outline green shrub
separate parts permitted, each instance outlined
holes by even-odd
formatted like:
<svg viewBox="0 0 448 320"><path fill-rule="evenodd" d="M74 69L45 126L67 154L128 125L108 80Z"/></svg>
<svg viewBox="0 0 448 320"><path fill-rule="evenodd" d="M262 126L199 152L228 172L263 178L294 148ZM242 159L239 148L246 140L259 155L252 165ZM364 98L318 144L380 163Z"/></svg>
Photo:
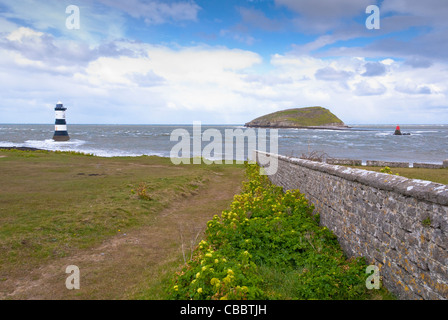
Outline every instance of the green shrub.
<svg viewBox="0 0 448 320"><path fill-rule="evenodd" d="M391 169L389 168L391 167L386 166L380 170L380 172L389 174L394 175L400 176L399 175L398 173L393 173Z"/></svg>
<svg viewBox="0 0 448 320"><path fill-rule="evenodd" d="M334 234L325 227L319 227L318 220L312 214L314 208L298 190L291 190L283 192L282 188L271 184L267 176L260 176L258 165L248 164L247 169L247 181L243 183L242 193L235 196L229 210L223 211L220 217L216 215L207 223L206 236L198 245L193 256L174 277L169 292L171 298L176 299L365 299L367 294L365 283L366 277L366 265L363 259L346 259Z"/></svg>
<svg viewBox="0 0 448 320"><path fill-rule="evenodd" d="M137 190L132 189L131 192L131 193L136 194L139 199L146 200L152 200L152 198L148 193L148 186L145 182L141 182L136 189Z"/></svg>

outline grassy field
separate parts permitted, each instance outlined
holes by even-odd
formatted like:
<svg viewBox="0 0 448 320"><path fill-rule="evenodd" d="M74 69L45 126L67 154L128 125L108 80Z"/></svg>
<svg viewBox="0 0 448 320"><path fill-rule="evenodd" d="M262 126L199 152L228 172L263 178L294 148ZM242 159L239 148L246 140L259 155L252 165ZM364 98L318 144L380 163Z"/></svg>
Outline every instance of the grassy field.
<svg viewBox="0 0 448 320"><path fill-rule="evenodd" d="M237 194L241 191L245 170L243 165L173 165L169 158L151 157L123 157L105 158L73 153L34 151L0 150L0 299L167 299L166 289L175 271L193 256L195 246L203 237L207 222L228 209ZM407 177L448 183L448 170L391 168L395 172ZM77 265L81 272L81 290L66 290L65 281L68 276L64 271L68 265ZM261 270L264 279L274 283L291 281L282 275ZM364 168L378 171L382 168Z"/></svg>
<svg viewBox="0 0 448 320"><path fill-rule="evenodd" d="M393 174L397 173L401 176L412 179L417 179L430 181L443 184L448 184L448 168L440 169L415 168L390 168ZM380 167L356 166L352 167L355 168L362 169L366 170L379 172L384 168Z"/></svg>
<svg viewBox="0 0 448 320"><path fill-rule="evenodd" d="M104 158L72 153L63 153L40 151L27 152L0 150L0 298L9 299L35 298L54 299L86 299L106 298L121 299L132 296L134 288L154 277L154 272L162 272L170 265L179 265L193 240L197 240L207 221L214 215L227 208L235 194L240 188L244 173L243 165L173 165L169 158L151 157L131 157ZM78 265L82 274L82 289L75 292L65 289L65 267L72 264Z"/></svg>

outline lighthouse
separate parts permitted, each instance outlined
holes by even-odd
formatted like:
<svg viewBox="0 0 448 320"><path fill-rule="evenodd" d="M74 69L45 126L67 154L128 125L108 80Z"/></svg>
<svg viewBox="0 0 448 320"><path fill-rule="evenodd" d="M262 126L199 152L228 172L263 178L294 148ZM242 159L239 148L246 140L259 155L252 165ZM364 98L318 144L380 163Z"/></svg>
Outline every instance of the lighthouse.
<svg viewBox="0 0 448 320"><path fill-rule="evenodd" d="M53 136L53 140L58 141L67 141L70 139L67 131L67 127L65 117L65 112L66 108L63 106L62 102L58 101L55 108L55 131Z"/></svg>

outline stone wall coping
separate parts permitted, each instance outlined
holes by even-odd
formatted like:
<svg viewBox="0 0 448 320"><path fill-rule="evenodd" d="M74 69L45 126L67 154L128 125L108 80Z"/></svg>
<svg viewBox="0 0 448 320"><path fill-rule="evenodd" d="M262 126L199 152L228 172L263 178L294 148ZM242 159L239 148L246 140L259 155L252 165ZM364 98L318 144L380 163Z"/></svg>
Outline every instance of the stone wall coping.
<svg viewBox="0 0 448 320"><path fill-rule="evenodd" d="M343 166L324 163L269 153L261 151L255 151L268 156L273 156L279 159L311 169L326 173L332 175L337 176L350 181L356 182L379 189L388 191L392 191L403 195L430 202L446 206L448 205L448 185L417 179L411 179L399 176L378 172L370 171L362 169L350 168Z"/></svg>

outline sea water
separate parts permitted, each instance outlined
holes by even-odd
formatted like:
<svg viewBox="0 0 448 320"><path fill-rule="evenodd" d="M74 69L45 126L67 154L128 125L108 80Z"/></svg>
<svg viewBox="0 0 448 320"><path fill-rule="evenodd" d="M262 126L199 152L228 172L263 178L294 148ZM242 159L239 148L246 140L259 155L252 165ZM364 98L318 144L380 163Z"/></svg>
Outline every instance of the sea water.
<svg viewBox="0 0 448 320"><path fill-rule="evenodd" d="M411 135L394 136L395 125L349 125L351 129L343 130L296 129L278 129L278 152L283 155L299 157L305 155L316 154L334 158L345 158L362 160L364 164L368 160L440 163L448 158L448 125L401 125L401 131ZM186 129L192 137L193 125L83 125L69 124L67 129L71 139L66 142L57 142L52 140L54 129L54 124L0 124L0 147L29 147L50 150L73 151L88 153L103 157L152 155L169 157L171 149L178 141L170 141L170 137L173 130L181 128ZM226 129L240 129L244 132L247 128L241 125L202 125L202 132L211 128L219 130L224 138ZM215 157L224 159L222 154L218 152ZM206 145L210 142L202 142Z"/></svg>

